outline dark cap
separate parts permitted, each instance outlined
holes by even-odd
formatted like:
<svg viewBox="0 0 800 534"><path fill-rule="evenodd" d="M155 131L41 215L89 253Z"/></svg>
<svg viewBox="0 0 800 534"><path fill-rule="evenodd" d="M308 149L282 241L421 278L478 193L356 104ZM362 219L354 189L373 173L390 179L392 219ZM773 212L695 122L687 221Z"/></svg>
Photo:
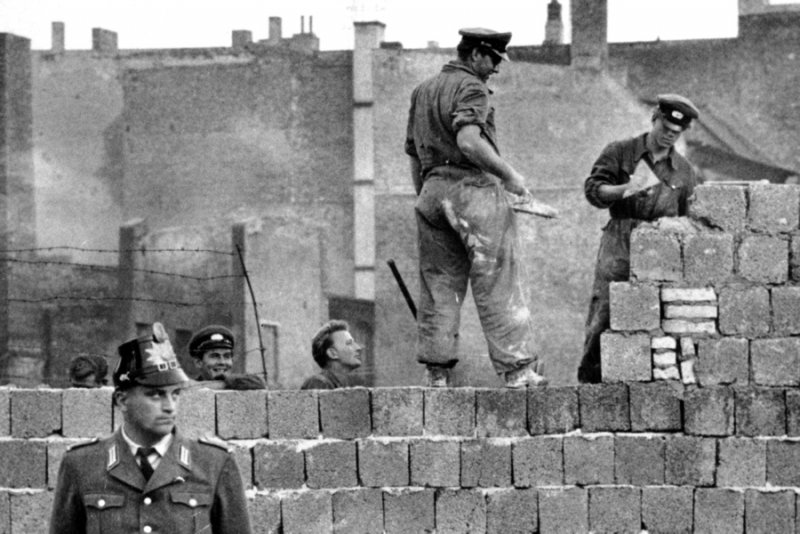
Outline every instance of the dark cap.
<svg viewBox="0 0 800 534"><path fill-rule="evenodd" d="M684 129L688 127L693 119L697 119L699 115L698 109L688 98L675 94L658 95L658 106L664 119Z"/></svg>
<svg viewBox="0 0 800 534"><path fill-rule="evenodd" d="M152 386L164 386L181 384L190 380L182 369L176 357L166 331L161 323L155 322L152 328L152 334L128 341L118 347L120 360L113 374L113 380L115 388L125 388L137 385Z"/></svg>
<svg viewBox="0 0 800 534"><path fill-rule="evenodd" d="M205 351L212 349L228 349L233 350L234 346L234 336L230 329L220 325L210 325L196 332L191 339L189 345L189 349L190 355L196 358L200 358Z"/></svg>
<svg viewBox="0 0 800 534"><path fill-rule="evenodd" d="M506 51L507 46L512 36L512 32L497 32L489 29L481 28L465 28L458 31L462 38L462 43L485 48L503 60L510 61Z"/></svg>

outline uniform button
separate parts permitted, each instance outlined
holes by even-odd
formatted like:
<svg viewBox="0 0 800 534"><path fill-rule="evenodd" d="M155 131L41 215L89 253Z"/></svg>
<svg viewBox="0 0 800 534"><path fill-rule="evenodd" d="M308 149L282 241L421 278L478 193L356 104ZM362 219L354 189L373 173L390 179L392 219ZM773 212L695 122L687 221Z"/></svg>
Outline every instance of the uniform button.
<svg viewBox="0 0 800 534"><path fill-rule="evenodd" d="M197 502L196 499L192 498L189 499L188 503L190 507L195 507L197 506Z"/></svg>
<svg viewBox="0 0 800 534"><path fill-rule="evenodd" d="M143 501L144 504L146 505L150 505L152 503L152 499L149 497L145 497Z"/></svg>
<svg viewBox="0 0 800 534"><path fill-rule="evenodd" d="M106 502L104 499L99 499L97 503L97 505L99 508L103 508L105 506Z"/></svg>
<svg viewBox="0 0 800 534"><path fill-rule="evenodd" d="M143 527L143 532L146 534L148 534L152 532L152 527L148 525L147 525Z"/></svg>

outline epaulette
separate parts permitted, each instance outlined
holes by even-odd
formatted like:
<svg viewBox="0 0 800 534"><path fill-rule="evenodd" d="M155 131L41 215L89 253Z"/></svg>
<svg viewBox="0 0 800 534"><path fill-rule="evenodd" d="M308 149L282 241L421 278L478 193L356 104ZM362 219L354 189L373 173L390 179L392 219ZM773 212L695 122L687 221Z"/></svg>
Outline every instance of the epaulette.
<svg viewBox="0 0 800 534"><path fill-rule="evenodd" d="M71 451L88 445L97 443L100 439L101 438L96 437L88 441L78 443L68 446L67 451Z"/></svg>
<svg viewBox="0 0 800 534"><path fill-rule="evenodd" d="M209 436L205 436L198 438L198 441L203 444L213 446L219 448L228 452L232 452L230 448L227 443L217 438Z"/></svg>

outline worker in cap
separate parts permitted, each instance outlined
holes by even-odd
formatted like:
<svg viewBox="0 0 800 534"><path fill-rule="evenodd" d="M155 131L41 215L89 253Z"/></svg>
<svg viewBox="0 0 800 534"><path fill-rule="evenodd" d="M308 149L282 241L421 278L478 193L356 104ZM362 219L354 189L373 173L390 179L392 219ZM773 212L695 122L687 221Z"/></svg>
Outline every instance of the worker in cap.
<svg viewBox="0 0 800 534"><path fill-rule="evenodd" d="M686 216L688 200L699 180L692 166L675 148L675 143L699 116L698 108L686 97L675 94L660 94L651 115L651 129L646 132L629 139L615 141L607 145L596 160L584 185L585 196L591 205L609 211L610 220L603 230L595 270L595 276L586 323L583 355L578 371L578 380L582 383L594 383L602 381L600 336L610 326L609 303L609 284L614 281L628 281L630 272L630 236L633 229L643 221L652 221L664 217Z"/></svg>
<svg viewBox="0 0 800 534"><path fill-rule="evenodd" d="M89 354L77 356L71 360L69 368L70 386L77 388L96 388L104 386L107 384L108 365L105 358L100 355Z"/></svg>
<svg viewBox="0 0 800 534"><path fill-rule="evenodd" d="M203 382L203 386L213 389L244 390L266 389L266 385L263 379L258 375L233 373L234 353L234 335L229 328L219 325L209 325L197 331L192 337L189 343L189 352L200 374L195 378L199 382Z"/></svg>
<svg viewBox="0 0 800 534"><path fill-rule="evenodd" d="M123 419L113 435L72 446L61 459L54 495L49 533L54 534L84 534L88 532L167 532L174 534L205 532L216 534L249 534L251 530L242 478L233 455L224 443L217 440L185 438L176 428L181 390L190 381L177 360L164 327L154 322L151 334L123 343L118 349L120 360L113 374L115 388L114 401Z"/></svg>
<svg viewBox="0 0 800 534"><path fill-rule="evenodd" d="M404 150L409 157L412 182L418 196L415 208L418 232L420 287L421 291L418 308L417 361L425 365L426 385L437 388L452 385L452 370L459 360L458 343L461 307L469 284L477 307L494 371L508 388L544 384L547 380L539 373L538 360L532 346L533 325L522 288L516 222L516 199L525 199L528 212L547 217L556 217L557 210L535 200L525 185L526 178L501 155L487 82L509 58L506 50L512 34L481 28L466 28L459 31L461 39L456 48L458 57L443 66L438 74L422 82L412 91Z"/></svg>

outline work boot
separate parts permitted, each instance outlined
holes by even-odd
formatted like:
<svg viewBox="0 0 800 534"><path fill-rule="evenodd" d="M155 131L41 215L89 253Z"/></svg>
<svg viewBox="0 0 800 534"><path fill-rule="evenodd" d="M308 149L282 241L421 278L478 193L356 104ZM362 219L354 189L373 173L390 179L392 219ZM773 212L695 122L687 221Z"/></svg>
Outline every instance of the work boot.
<svg viewBox="0 0 800 534"><path fill-rule="evenodd" d="M548 379L535 371L532 365L528 365L521 368L505 373L505 377L506 387L511 388L520 388L528 386L536 387L537 386L543 386L548 383Z"/></svg>
<svg viewBox="0 0 800 534"><path fill-rule="evenodd" d="M448 386L450 371L448 368L437 366L428 365L426 368L426 386L433 388L443 388Z"/></svg>

